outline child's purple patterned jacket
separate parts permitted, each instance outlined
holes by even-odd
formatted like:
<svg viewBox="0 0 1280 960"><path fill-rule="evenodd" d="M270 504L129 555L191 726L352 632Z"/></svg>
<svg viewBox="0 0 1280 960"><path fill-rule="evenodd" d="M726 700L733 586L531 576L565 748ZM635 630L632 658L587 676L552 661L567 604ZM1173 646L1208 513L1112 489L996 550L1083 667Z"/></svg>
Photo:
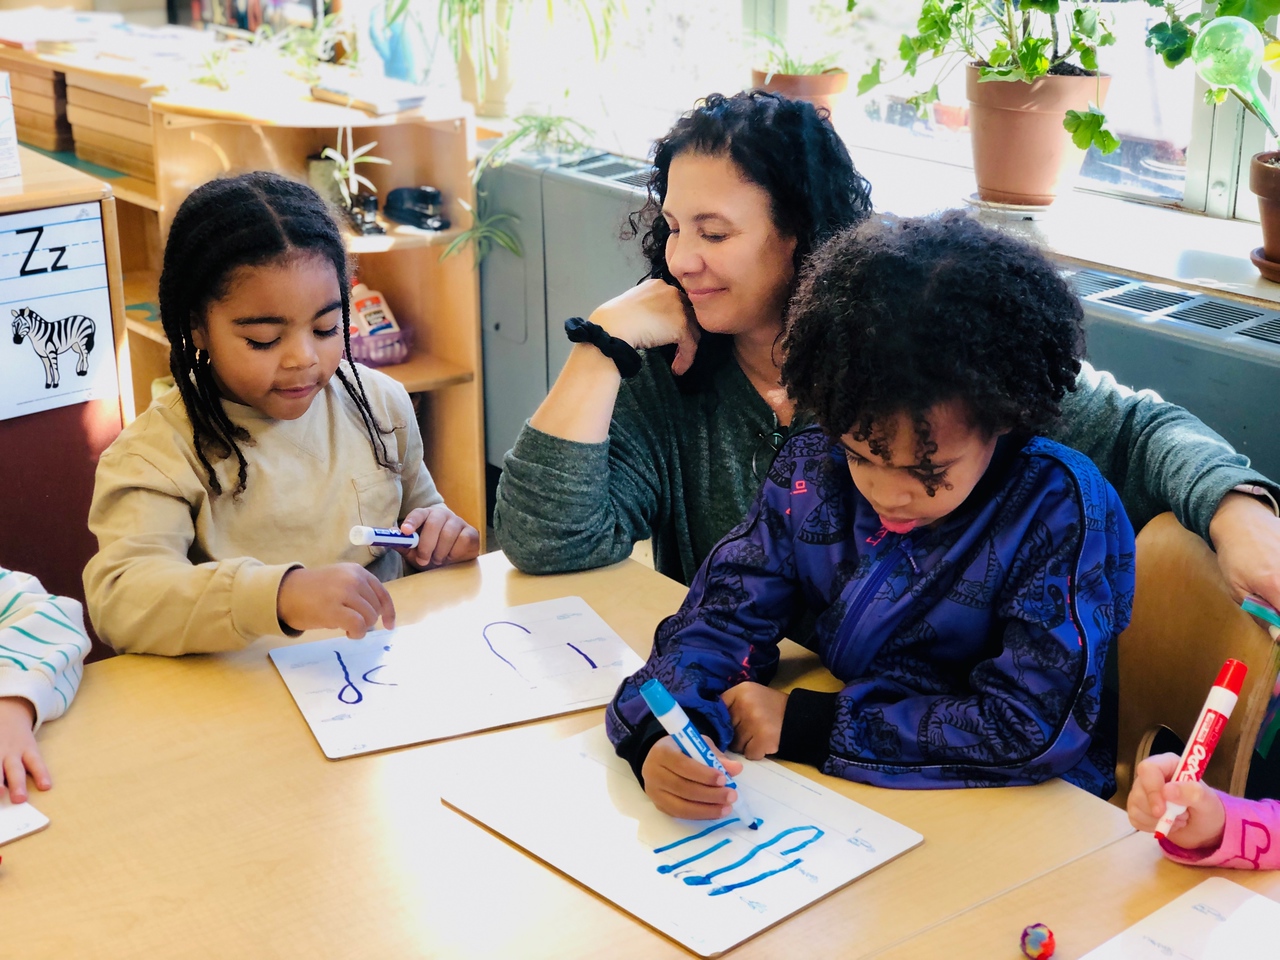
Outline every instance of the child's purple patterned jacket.
<svg viewBox="0 0 1280 960"><path fill-rule="evenodd" d="M1102 797L1114 792L1115 697L1102 691L1107 648L1130 620L1134 583L1134 535L1116 493L1085 456L1044 438L1000 440L990 468L964 504L940 523L902 535L884 532L874 511L854 487L841 448L815 426L795 434L779 452L749 515L713 549L694 580L679 612L660 623L647 665L623 684L605 716L609 737L638 774L651 747L663 734L637 691L646 678L659 677L700 728L723 749L733 738L730 716L719 695L740 681L770 682L778 663L778 639L804 622L812 626L799 636L845 686L838 694L796 690L789 697L777 756L812 763L827 773L875 785L914 788L1032 784L1060 776Z"/></svg>

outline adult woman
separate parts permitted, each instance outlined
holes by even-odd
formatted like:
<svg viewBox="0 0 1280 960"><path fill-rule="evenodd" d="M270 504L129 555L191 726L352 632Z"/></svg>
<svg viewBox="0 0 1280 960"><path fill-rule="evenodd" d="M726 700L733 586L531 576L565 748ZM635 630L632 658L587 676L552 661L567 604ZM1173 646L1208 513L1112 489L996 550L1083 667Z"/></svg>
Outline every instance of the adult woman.
<svg viewBox="0 0 1280 960"><path fill-rule="evenodd" d="M623 382L613 361L590 343L577 344L553 388L508 453L493 520L499 542L518 568L539 573L591 568L627 557L635 541L653 537L657 569L687 584L711 546L743 516L777 447L792 426L792 405L778 384L777 338L799 267L808 253L836 230L871 216L869 191L830 124L809 105L754 91L729 97L710 96L657 143L647 205L634 221L650 266L649 279L598 308L590 320L633 347L648 350L639 374ZM1280 489L1248 467L1248 461L1190 414L1148 393L1132 393L1086 365L1051 437L1088 454L1119 492L1136 529L1166 508L1217 548L1223 571L1236 593L1255 592L1280 606L1280 522L1264 500Z"/></svg>

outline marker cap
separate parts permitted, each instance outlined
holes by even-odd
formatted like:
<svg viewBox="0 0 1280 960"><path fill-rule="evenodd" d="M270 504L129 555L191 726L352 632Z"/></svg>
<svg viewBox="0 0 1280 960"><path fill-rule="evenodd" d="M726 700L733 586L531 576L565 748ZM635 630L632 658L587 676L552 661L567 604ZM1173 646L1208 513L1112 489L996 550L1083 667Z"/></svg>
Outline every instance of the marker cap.
<svg viewBox="0 0 1280 960"><path fill-rule="evenodd" d="M654 678L647 681L641 686L640 693L655 716L660 716L669 712L677 706L676 702L659 679Z"/></svg>
<svg viewBox="0 0 1280 960"><path fill-rule="evenodd" d="M1252 595L1245 597L1241 605L1244 611L1264 621L1272 626L1280 627L1280 613L1260 598Z"/></svg>
<svg viewBox="0 0 1280 960"><path fill-rule="evenodd" d="M1223 687L1238 696L1242 687L1248 668L1244 663L1234 659L1228 659L1222 667L1214 685L1218 687Z"/></svg>

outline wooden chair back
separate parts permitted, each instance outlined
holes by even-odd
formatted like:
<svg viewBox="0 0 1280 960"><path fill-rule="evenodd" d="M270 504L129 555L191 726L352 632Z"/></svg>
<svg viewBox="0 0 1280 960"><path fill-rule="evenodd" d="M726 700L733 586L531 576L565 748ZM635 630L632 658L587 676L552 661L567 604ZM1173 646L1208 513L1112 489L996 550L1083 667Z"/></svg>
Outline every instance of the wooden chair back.
<svg viewBox="0 0 1280 960"><path fill-rule="evenodd" d="M1116 805L1124 806L1131 784L1135 765L1149 754L1151 741L1161 724L1186 740L1223 663L1229 656L1242 661L1250 668L1238 702L1203 778L1208 784L1237 796L1243 793L1253 749L1277 675L1276 649L1267 631L1233 600L1213 553L1201 538L1182 527L1170 512L1153 519L1137 537L1135 604L1129 628L1119 637L1119 726Z"/></svg>

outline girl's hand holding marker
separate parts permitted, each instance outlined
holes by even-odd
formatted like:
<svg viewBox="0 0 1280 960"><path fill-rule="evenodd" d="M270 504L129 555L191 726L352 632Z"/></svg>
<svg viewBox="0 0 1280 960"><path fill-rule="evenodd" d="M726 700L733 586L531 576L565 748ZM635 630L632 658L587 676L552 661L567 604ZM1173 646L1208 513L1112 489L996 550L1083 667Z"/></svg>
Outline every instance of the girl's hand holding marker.
<svg viewBox="0 0 1280 960"><path fill-rule="evenodd" d="M1138 765L1127 804L1130 822L1136 829L1146 832L1154 832L1172 804L1184 808L1165 835L1169 842L1188 850L1220 846L1225 826L1225 808L1217 790L1197 780L1173 781L1181 758L1173 752L1147 758Z"/></svg>
<svg viewBox="0 0 1280 960"><path fill-rule="evenodd" d="M417 536L417 542L394 547L412 565L420 569L476 559L479 551L479 532L443 504L413 509L400 524L400 532Z"/></svg>

